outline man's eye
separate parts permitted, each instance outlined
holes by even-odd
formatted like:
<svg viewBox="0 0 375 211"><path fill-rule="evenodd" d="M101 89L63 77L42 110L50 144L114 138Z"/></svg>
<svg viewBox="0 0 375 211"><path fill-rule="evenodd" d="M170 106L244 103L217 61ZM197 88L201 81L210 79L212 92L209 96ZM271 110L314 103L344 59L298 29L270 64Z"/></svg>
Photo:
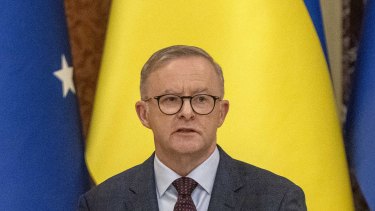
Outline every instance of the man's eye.
<svg viewBox="0 0 375 211"><path fill-rule="evenodd" d="M200 102L202 102L206 101L206 98L202 97L200 97L198 98Z"/></svg>
<svg viewBox="0 0 375 211"><path fill-rule="evenodd" d="M161 102L164 103L174 103L178 102L179 98L175 96L166 96L162 98L161 97Z"/></svg>
<svg viewBox="0 0 375 211"><path fill-rule="evenodd" d="M168 97L167 96L166 101L168 101L172 102L177 101L177 97Z"/></svg>
<svg viewBox="0 0 375 211"><path fill-rule="evenodd" d="M208 101L207 97L203 96L198 96L197 101L200 103L204 103Z"/></svg>

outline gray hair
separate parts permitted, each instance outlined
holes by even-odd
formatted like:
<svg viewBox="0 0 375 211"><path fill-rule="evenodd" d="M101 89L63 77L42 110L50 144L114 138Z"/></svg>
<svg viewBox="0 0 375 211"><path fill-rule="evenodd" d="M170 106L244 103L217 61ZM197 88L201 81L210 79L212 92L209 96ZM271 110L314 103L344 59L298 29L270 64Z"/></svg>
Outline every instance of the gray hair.
<svg viewBox="0 0 375 211"><path fill-rule="evenodd" d="M196 56L205 58L211 63L214 68L220 79L221 83L222 94L224 94L224 79L221 67L214 60L207 52L200 48L194 46L178 45L168 47L164 48L154 53L148 60L144 65L141 71L141 75L140 88L141 96L144 97L145 85L147 79L152 71L164 65L170 61L177 58L186 57Z"/></svg>

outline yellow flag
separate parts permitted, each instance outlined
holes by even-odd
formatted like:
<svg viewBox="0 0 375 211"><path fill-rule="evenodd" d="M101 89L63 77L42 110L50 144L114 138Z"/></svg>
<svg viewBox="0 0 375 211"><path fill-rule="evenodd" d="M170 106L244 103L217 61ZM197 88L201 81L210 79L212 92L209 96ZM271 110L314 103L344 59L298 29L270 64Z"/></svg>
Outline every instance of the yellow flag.
<svg viewBox="0 0 375 211"><path fill-rule="evenodd" d="M314 27L303 1L299 0L278 1L274 0L204 0L146 0L113 0L109 25L88 141L86 157L90 173L96 183L100 183L109 177L144 161L154 151L153 138L151 131L143 127L136 115L135 102L140 99L139 89L140 71L143 65L153 52L165 47L178 44L198 46L208 51L222 67L224 72L226 92L225 98L230 101L230 110L225 123L219 130L218 143L233 157L269 170L288 178L304 189L308 210L353 210L352 197L344 149L327 65Z"/></svg>

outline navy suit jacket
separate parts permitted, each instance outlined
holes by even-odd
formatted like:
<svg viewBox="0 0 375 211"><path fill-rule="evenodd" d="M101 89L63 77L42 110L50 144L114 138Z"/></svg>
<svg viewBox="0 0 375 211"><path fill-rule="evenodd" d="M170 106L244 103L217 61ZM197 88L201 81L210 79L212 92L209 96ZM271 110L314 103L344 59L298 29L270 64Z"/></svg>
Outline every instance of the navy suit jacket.
<svg viewBox="0 0 375 211"><path fill-rule="evenodd" d="M305 199L302 189L285 178L274 174L270 172L240 161L234 160L219 147L220 159L208 210L213 211L240 210L263 210L267 211L280 210L306 210ZM83 211L154 211L158 210L158 206L153 165L154 155L153 155L143 163L119 174L107 180L81 196L78 210Z"/></svg>

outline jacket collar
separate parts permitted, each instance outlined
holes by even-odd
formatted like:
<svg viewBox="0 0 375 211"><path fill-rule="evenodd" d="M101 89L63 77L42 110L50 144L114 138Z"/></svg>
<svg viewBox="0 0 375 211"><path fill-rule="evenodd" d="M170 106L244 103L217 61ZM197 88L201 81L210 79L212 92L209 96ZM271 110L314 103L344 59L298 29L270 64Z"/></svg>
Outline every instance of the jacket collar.
<svg viewBox="0 0 375 211"><path fill-rule="evenodd" d="M241 195L236 192L244 186L244 182L241 178L241 175L239 171L235 166L233 159L218 146L220 157L219 165L217 171L213 189L208 210L227 210L234 209L239 203ZM158 210L158 206L155 182L155 177L153 164L154 162L154 154L143 163L143 164L138 167L142 168L136 173L136 180L132 182L129 188L130 194L133 197L129 197L126 203L128 210Z"/></svg>
<svg viewBox="0 0 375 211"><path fill-rule="evenodd" d="M236 192L241 189L245 184L241 178L240 172L235 166L231 157L222 150L220 146L218 147L220 154L220 160L217 172L213 189L213 193L212 193L208 210L227 210L234 209L239 203L241 195Z"/></svg>
<svg viewBox="0 0 375 211"><path fill-rule="evenodd" d="M153 164L154 162L154 154L148 158L143 164L138 167L142 168L136 173L135 181L132 182L129 188L130 194L133 197L129 197L129 201L126 201L127 209L130 210L158 210L158 206L156 194L156 190L154 172Z"/></svg>

